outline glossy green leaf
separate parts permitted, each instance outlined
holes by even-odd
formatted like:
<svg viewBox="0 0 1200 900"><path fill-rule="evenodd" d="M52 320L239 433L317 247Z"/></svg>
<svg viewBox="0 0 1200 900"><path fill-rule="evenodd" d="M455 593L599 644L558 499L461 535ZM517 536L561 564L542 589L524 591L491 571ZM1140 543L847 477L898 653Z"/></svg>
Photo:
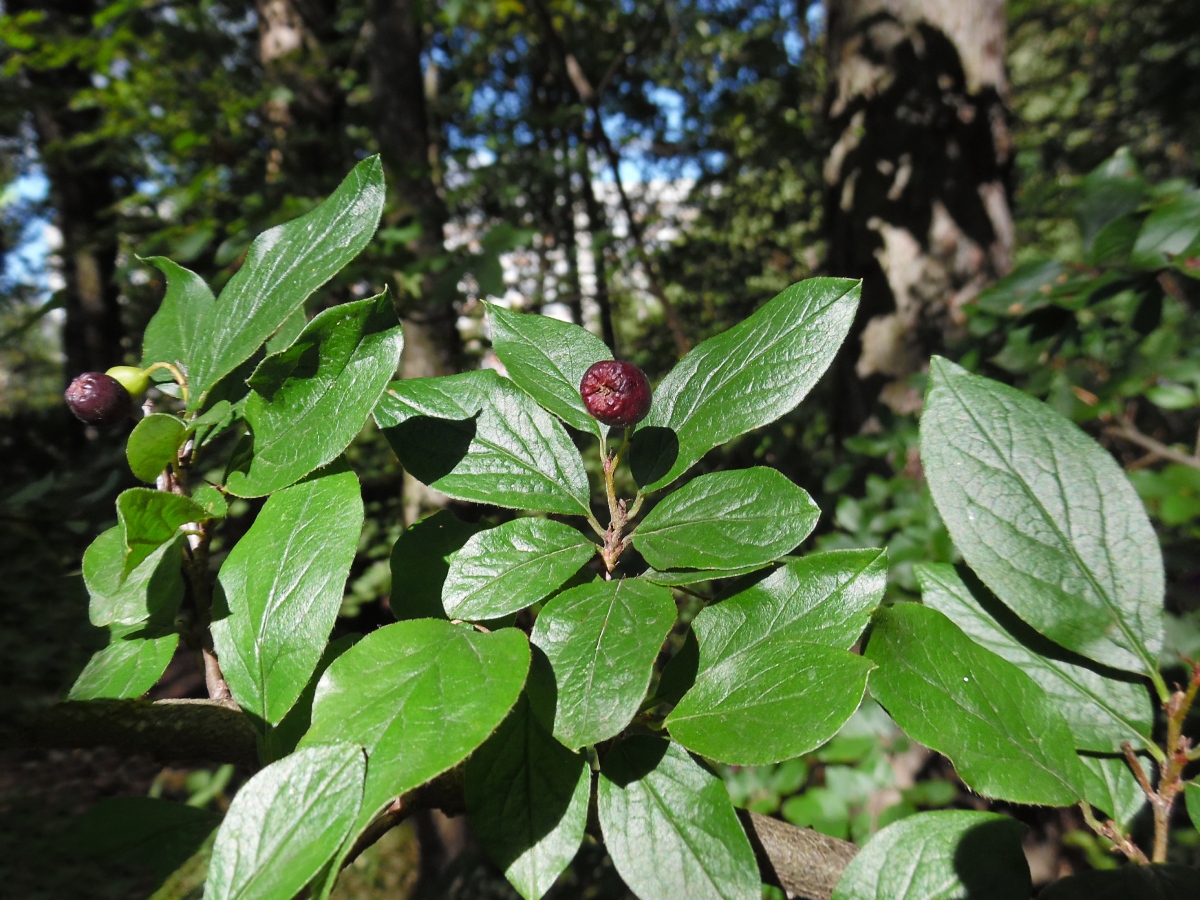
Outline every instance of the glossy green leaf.
<svg viewBox="0 0 1200 900"><path fill-rule="evenodd" d="M851 326L861 290L859 282L848 279L814 278L792 285L739 324L697 346L678 363L655 390L651 410L636 432L629 461L634 477L644 490L655 490L675 480L710 449L748 431L774 421L797 406L831 362Z"/></svg>
<svg viewBox="0 0 1200 900"><path fill-rule="evenodd" d="M68 700L125 699L141 697L158 681L174 656L180 638L177 633L154 633L141 624L113 629L107 646L94 654L68 693Z"/></svg>
<svg viewBox="0 0 1200 900"><path fill-rule="evenodd" d="M540 612L529 640L543 651L552 669L557 691L553 735L573 750L617 735L633 719L649 687L653 664L677 614L674 602L668 589L635 578L591 583L568 590L551 599Z"/></svg>
<svg viewBox="0 0 1200 900"><path fill-rule="evenodd" d="M1162 643L1163 570L1159 545L1140 499L1112 457L1071 422L1022 392L972 374L937 357L931 365L931 386L921 424L921 456L936 506L965 560L997 597L1035 629L1067 649L1116 668L1153 673Z"/></svg>
<svg viewBox="0 0 1200 900"><path fill-rule="evenodd" d="M974 642L1013 663L1034 678L1056 704L1072 730L1076 748L1102 752L1119 752L1123 741L1131 741L1136 746L1150 741L1154 710L1145 685L1125 677L1108 677L1087 666L1080 658L1069 659L1067 653L1038 634L990 596L972 594L952 566L920 564L914 570L921 588L924 604L945 614Z"/></svg>
<svg viewBox="0 0 1200 900"><path fill-rule="evenodd" d="M1079 799L1082 776L1067 723L1043 689L1020 668L976 644L939 611L906 602L876 612L865 655L879 665L870 678L871 693L909 736L950 758L964 783L986 797L1040 805L1069 805Z"/></svg>
<svg viewBox="0 0 1200 900"><path fill-rule="evenodd" d="M152 617L159 619L173 619L183 593L183 582L181 570L184 535L180 534L160 546L122 579L126 550L121 526L115 526L100 534L85 551L82 566L84 580L90 595L89 619L95 626L134 625L148 621Z"/></svg>
<svg viewBox="0 0 1200 900"><path fill-rule="evenodd" d="M377 227L385 197L383 174L378 155L358 163L331 196L309 213L261 234L252 244L240 269L225 286L207 318L190 360L191 408L198 408L201 398L220 378L251 357L306 299L354 258L365 247Z"/></svg>
<svg viewBox="0 0 1200 900"><path fill-rule="evenodd" d="M605 844L620 876L640 900L747 900L761 896L761 882L754 853L731 804L723 782L696 761L678 744L649 736L633 736L618 743L605 755L597 788L597 809Z"/></svg>
<svg viewBox="0 0 1200 900"><path fill-rule="evenodd" d="M265 762L271 762L292 752L306 733L311 723L312 705L320 679L332 663L361 639L361 635L352 633L330 641L324 649L316 668L298 699L279 724L270 730L259 748Z"/></svg>
<svg viewBox="0 0 1200 900"><path fill-rule="evenodd" d="M633 544L655 569L682 568L731 568L768 563L793 550L814 528L821 512L808 493L774 469L757 467L748 469L717 472L697 477L659 502L632 533Z"/></svg>
<svg viewBox="0 0 1200 900"><path fill-rule="evenodd" d="M732 578L757 571L766 567L760 563L746 566L724 569L672 569L661 571L654 569L649 569L637 577L652 583L668 586L684 586L707 582L717 579Z"/></svg>
<svg viewBox="0 0 1200 900"><path fill-rule="evenodd" d="M1193 780L1185 783L1185 803L1188 814L1194 828L1200 832L1200 785Z"/></svg>
<svg viewBox="0 0 1200 900"><path fill-rule="evenodd" d="M178 451L184 440L187 428L184 422L175 416L164 414L152 414L139 421L131 433L126 446L126 456L132 472L141 481L154 484L159 476L177 457Z"/></svg>
<svg viewBox="0 0 1200 900"><path fill-rule="evenodd" d="M524 694L502 725L467 761L465 790L467 807L473 828L485 850L523 897L532 900L542 897L575 856L585 835L592 775L582 755L567 750L540 724Z"/></svg>
<svg viewBox="0 0 1200 900"><path fill-rule="evenodd" d="M228 514L228 503L222 493L216 488L206 483L193 488L191 499L204 510L209 519L222 519Z"/></svg>
<svg viewBox="0 0 1200 900"><path fill-rule="evenodd" d="M189 423L188 428L198 446L210 438L223 431L231 425L235 419L235 411L230 401L225 399L220 399L213 403L210 408Z"/></svg>
<svg viewBox="0 0 1200 900"><path fill-rule="evenodd" d="M390 558L391 574L390 608L398 620L446 617L442 602L442 591L452 558L480 528L478 524L462 522L447 510L440 510L407 528L396 541Z"/></svg>
<svg viewBox="0 0 1200 900"><path fill-rule="evenodd" d="M1031 876L1020 842L1026 826L1013 819L995 813L966 810L943 810L914 814L879 831L845 868L833 893L833 900L946 900L968 897L972 900L1016 900L1029 897L1032 889Z"/></svg>
<svg viewBox="0 0 1200 900"><path fill-rule="evenodd" d="M450 376L393 382L376 408L375 417L402 464L417 479L453 497L511 508L582 515L590 513L590 488L580 455L562 426L513 383L488 369Z"/></svg>
<svg viewBox="0 0 1200 900"><path fill-rule="evenodd" d="M387 294L330 308L314 318L288 348L263 360L249 380L251 389L242 412L252 432L253 450L244 471L230 471L225 487L237 496L262 496L287 486L336 458L359 432L395 372L403 345L402 332Z"/></svg>
<svg viewBox="0 0 1200 900"><path fill-rule="evenodd" d="M849 649L861 636L886 587L887 567L886 551L871 549L827 551L792 559L764 579L701 611L691 626L701 640L701 668L706 668L761 642L779 635L839 649Z"/></svg>
<svg viewBox="0 0 1200 900"><path fill-rule="evenodd" d="M577 529L548 519L521 518L475 534L451 560L442 593L442 604L450 618L476 620L494 618L520 610L546 597L566 581L597 552L597 546Z"/></svg>
<svg viewBox="0 0 1200 900"><path fill-rule="evenodd" d="M1146 797L1123 756L1096 756L1080 753L1079 758L1083 773L1081 784L1083 799L1123 827L1127 827L1134 817L1146 804ZM1140 761L1145 771L1153 778L1153 766L1149 759L1141 756Z"/></svg>
<svg viewBox="0 0 1200 900"><path fill-rule="evenodd" d="M151 869L159 878L164 878L185 862L216 829L222 818L219 813L181 803L147 797L129 796L103 799L68 826L63 838L72 850L106 862Z"/></svg>
<svg viewBox="0 0 1200 900"><path fill-rule="evenodd" d="M348 835L362 803L366 762L361 748L350 743L338 742L300 750L260 771L238 791L218 832L203 896L210 900L291 900L322 869Z"/></svg>
<svg viewBox="0 0 1200 900"><path fill-rule="evenodd" d="M1054 288L1064 276L1064 264L1052 259L1033 259L1020 264L1009 274L980 292L973 302L982 310L1001 316L1013 316L1024 315L1048 305Z"/></svg>
<svg viewBox="0 0 1200 900"><path fill-rule="evenodd" d="M694 683L665 721L671 735L683 745L707 757L734 764L757 764L780 761L806 753L831 738L859 706L872 663L846 650L859 638L886 585L886 556L881 550L825 552L790 561L765 579L700 612L692 624L700 646Z"/></svg>
<svg viewBox="0 0 1200 900"><path fill-rule="evenodd" d="M460 762L495 730L519 697L529 665L529 646L522 632L509 628L486 634L438 620L424 619L393 624L371 632L332 664L318 685L312 711L312 722L302 747L339 739L356 741L366 748L369 760L362 814L356 827L356 833L391 799L425 782Z"/></svg>
<svg viewBox="0 0 1200 900"><path fill-rule="evenodd" d="M487 308L494 349L514 383L528 393L543 407L576 429L599 436L605 428L588 414L579 392L584 373L594 363L612 358L612 352L599 338L579 326L541 315L515 313L489 303Z"/></svg>
<svg viewBox="0 0 1200 900"><path fill-rule="evenodd" d="M1180 865L1155 865L1143 866L1129 865L1117 869L1088 871L1054 882L1038 895L1038 900L1193 900L1200 895L1200 871Z"/></svg>
<svg viewBox="0 0 1200 900"><path fill-rule="evenodd" d="M208 332L216 302L211 290L200 276L164 257L151 257L142 261L158 268L167 280L167 288L161 305L146 327L143 340L143 369L157 362L172 363L190 374L202 354L206 353L210 337Z"/></svg>
<svg viewBox="0 0 1200 900"><path fill-rule="evenodd" d="M125 552L121 577L127 576L155 551L175 537L183 526L204 521L209 517L205 509L184 496L148 488L131 488L121 493L116 500L117 517L123 540Z"/></svg>
<svg viewBox="0 0 1200 900"><path fill-rule="evenodd" d="M264 722L276 725L294 704L317 666L341 605L345 582L356 552L364 515L357 476L346 469L316 476L270 496L254 523L221 565L214 605L212 632L214 646L233 697L242 708Z"/></svg>
<svg viewBox="0 0 1200 900"><path fill-rule="evenodd" d="M1200 235L1200 191L1189 190L1153 210L1143 225L1132 252L1132 261L1135 265L1151 269L1164 267L1170 264L1172 258L1184 252Z"/></svg>

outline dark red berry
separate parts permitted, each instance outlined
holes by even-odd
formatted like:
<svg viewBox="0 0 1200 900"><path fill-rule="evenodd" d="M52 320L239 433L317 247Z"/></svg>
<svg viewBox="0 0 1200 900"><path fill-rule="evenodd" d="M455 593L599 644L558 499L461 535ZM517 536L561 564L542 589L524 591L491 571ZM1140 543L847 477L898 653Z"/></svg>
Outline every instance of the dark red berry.
<svg viewBox="0 0 1200 900"><path fill-rule="evenodd" d="M625 361L608 360L594 363L584 374L580 388L581 397L589 414L605 425L629 427L641 421L649 413L652 397L650 385L645 375L636 365Z"/></svg>
<svg viewBox="0 0 1200 900"><path fill-rule="evenodd" d="M90 425L103 426L115 425L132 413L133 407L131 395L118 380L109 375L91 371L75 378L64 393L67 405L78 419Z"/></svg>

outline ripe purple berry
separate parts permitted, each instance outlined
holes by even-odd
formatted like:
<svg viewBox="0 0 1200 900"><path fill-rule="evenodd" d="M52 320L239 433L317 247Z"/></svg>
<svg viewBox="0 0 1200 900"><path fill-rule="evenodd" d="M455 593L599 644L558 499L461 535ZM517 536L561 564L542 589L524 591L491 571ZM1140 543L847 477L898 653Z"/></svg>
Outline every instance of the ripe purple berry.
<svg viewBox="0 0 1200 900"><path fill-rule="evenodd" d="M580 388L581 397L589 414L605 425L629 427L641 421L649 412L651 405L651 389L645 374L635 365L626 361L607 360L594 363L584 374Z"/></svg>
<svg viewBox="0 0 1200 900"><path fill-rule="evenodd" d="M88 424L102 427L115 425L132 413L133 407L131 395L119 381L111 375L90 371L75 378L65 392L64 397L69 408L78 419Z"/></svg>

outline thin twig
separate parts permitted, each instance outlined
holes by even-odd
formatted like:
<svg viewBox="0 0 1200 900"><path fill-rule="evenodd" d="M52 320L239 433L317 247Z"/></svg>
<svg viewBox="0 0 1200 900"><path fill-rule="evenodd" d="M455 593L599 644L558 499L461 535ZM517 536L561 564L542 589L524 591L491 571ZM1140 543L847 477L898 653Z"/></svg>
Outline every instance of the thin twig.
<svg viewBox="0 0 1200 900"><path fill-rule="evenodd" d="M1130 420L1121 418L1118 425L1110 426L1105 429L1106 433L1135 444L1149 451L1153 456L1196 469L1200 469L1200 456L1191 456L1166 445L1146 435L1136 428Z"/></svg>

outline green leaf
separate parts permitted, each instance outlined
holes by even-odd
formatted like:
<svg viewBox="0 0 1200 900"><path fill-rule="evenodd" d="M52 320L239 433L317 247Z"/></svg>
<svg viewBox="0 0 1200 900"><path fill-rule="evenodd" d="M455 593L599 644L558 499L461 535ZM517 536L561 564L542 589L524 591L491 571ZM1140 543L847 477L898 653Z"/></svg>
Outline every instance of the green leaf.
<svg viewBox="0 0 1200 900"><path fill-rule="evenodd" d="M982 291L973 302L979 309L1000 316L1020 316L1049 305L1054 288L1064 276L1063 264L1053 259L1036 259L1020 264L1008 275Z"/></svg>
<svg viewBox="0 0 1200 900"><path fill-rule="evenodd" d="M851 326L861 290L860 282L847 279L815 278L792 285L739 324L697 346L674 367L654 392L652 408L635 433L630 459L631 472L644 491L655 490L675 480L710 449L755 428L770 423L796 407L828 367Z"/></svg>
<svg viewBox="0 0 1200 900"><path fill-rule="evenodd" d="M921 424L921 455L935 504L966 561L998 598L1038 631L1069 650L1116 668L1153 673L1162 643L1163 568L1159 545L1139 497L1111 456L1074 425L1034 399L1014 389L971 374L936 356L931 366L932 382Z"/></svg>
<svg viewBox="0 0 1200 900"><path fill-rule="evenodd" d="M650 582L666 586L683 586L712 581L716 579L727 579L755 572L765 567L761 564L754 564L745 566L726 569L673 569L665 571L649 569L637 577Z"/></svg>
<svg viewBox="0 0 1200 900"><path fill-rule="evenodd" d="M910 602L878 610L864 655L878 664L870 679L872 694L909 736L950 758L963 782L983 796L1023 803L1064 806L1079 800L1082 776L1067 723L1041 687L1018 667L972 642L962 631L940 612Z"/></svg>
<svg viewBox="0 0 1200 900"><path fill-rule="evenodd" d="M279 723L300 695L318 663L340 609L344 586L356 551L364 516L358 481L354 473L343 469L314 477L270 496L246 535L235 546L220 568L212 625L213 642L232 695L243 709L270 725Z"/></svg>
<svg viewBox="0 0 1200 900"><path fill-rule="evenodd" d="M886 558L882 550L827 552L789 561L769 577L700 612L692 624L700 645L695 682L665 721L674 739L705 757L736 764L759 764L792 758L816 748L832 737L858 708L873 664L845 650L857 641L886 586Z"/></svg>
<svg viewBox="0 0 1200 900"><path fill-rule="evenodd" d="M634 717L649 687L654 661L677 616L674 602L668 589L637 579L590 583L568 590L551 599L540 612L529 640L544 652L552 669L557 692L553 734L573 750L617 735Z"/></svg>
<svg viewBox="0 0 1200 900"><path fill-rule="evenodd" d="M1127 827L1134 817L1146 805L1146 797L1123 756L1096 756L1080 753L1079 758L1083 772L1082 786L1084 799L1123 827ZM1147 773L1153 773L1150 761L1143 757L1140 761Z"/></svg>
<svg viewBox="0 0 1200 900"><path fill-rule="evenodd" d="M579 392L584 373L594 363L612 358L611 351L599 338L579 326L545 316L515 313L493 304L487 304L493 347L511 379L546 409L574 428L601 437L603 426L588 414Z"/></svg>
<svg viewBox="0 0 1200 900"><path fill-rule="evenodd" d="M691 758L681 746L655 737L633 736L615 745L604 758L597 790L597 809L605 844L622 879L641 900L707 900L756 898L761 894L760 878L754 853L731 804L723 782Z"/></svg>
<svg viewBox="0 0 1200 900"><path fill-rule="evenodd" d="M362 635L352 633L330 641L324 649L316 668L298 699L278 725L271 729L266 738L260 745L260 751L264 751L264 762L271 762L292 752L308 730L311 723L312 705L320 679L332 663L361 639Z"/></svg>
<svg viewBox="0 0 1200 900"><path fill-rule="evenodd" d="M193 434L197 446L202 445L205 441L228 428L233 422L235 418L235 412L230 400L220 399L213 403L211 407L189 423L188 431Z"/></svg>
<svg viewBox="0 0 1200 900"><path fill-rule="evenodd" d="M1192 243L1200 237L1200 191L1189 190L1155 209L1144 222L1132 252L1133 265L1149 269L1157 269L1169 265L1172 258L1185 252Z"/></svg>
<svg viewBox="0 0 1200 900"><path fill-rule="evenodd" d="M204 322L203 333L189 360L190 408L199 408L202 397L217 381L247 359L304 303L308 296L334 276L365 247L377 227L385 197L382 169L378 155L358 163L332 195L308 214L262 233L252 244L240 269L229 281Z"/></svg>
<svg viewBox="0 0 1200 900"><path fill-rule="evenodd" d="M442 593L442 603L448 616L456 619L479 620L494 618L520 610L544 598L565 582L597 552L597 546L577 529L547 519L521 518L475 534L451 560Z"/></svg>
<svg viewBox="0 0 1200 900"><path fill-rule="evenodd" d="M204 521L209 517L205 509L184 496L148 488L131 488L121 493L116 500L117 518L123 539L124 555L122 577L127 576L158 549L178 535L179 529L185 525Z"/></svg>
<svg viewBox="0 0 1200 900"><path fill-rule="evenodd" d="M245 471L230 471L226 486L231 493L246 497L267 495L294 482L336 458L358 434L397 369L403 342L402 331L387 294L330 308L314 318L288 348L263 360L249 380L251 388L242 413L252 432L253 450Z"/></svg>
<svg viewBox="0 0 1200 900"><path fill-rule="evenodd" d="M121 526L115 526L100 534L85 551L82 566L84 580L90 595L89 619L95 626L136 625L154 618L160 621L173 619L183 594L183 583L181 570L184 535L180 534L155 550L122 579L126 549Z"/></svg>
<svg viewBox="0 0 1200 900"><path fill-rule="evenodd" d="M1193 900L1200 895L1200 871L1180 865L1160 865L1138 866L1130 865L1118 869L1089 871L1054 882L1038 895L1038 900Z"/></svg>
<svg viewBox="0 0 1200 900"><path fill-rule="evenodd" d="M920 564L914 568L924 604L943 613L976 643L1018 666L1037 681L1064 715L1078 749L1119 753L1123 740L1143 745L1150 742L1154 711L1145 685L1125 678L1108 677L1082 664L1081 658L1069 659L1067 653L1029 628L995 599L981 593L982 601L972 594L952 566Z"/></svg>
<svg viewBox="0 0 1200 900"><path fill-rule="evenodd" d="M449 376L393 382L376 409L375 418L404 467L419 480L452 497L511 508L581 515L590 514L590 488L580 455L562 426L514 384L489 369Z"/></svg>
<svg viewBox="0 0 1200 900"><path fill-rule="evenodd" d="M398 620L425 618L447 618L442 603L442 591L452 558L480 528L478 524L462 522L448 510L440 510L407 528L397 540L391 554L391 585L390 608Z"/></svg>
<svg viewBox="0 0 1200 900"><path fill-rule="evenodd" d="M190 373L201 355L206 353L210 337L208 332L216 302L210 289L200 276L164 257L152 257L141 260L158 268L167 279L167 289L159 309L147 324L144 335L142 367L146 368L157 362L171 363Z"/></svg>
<svg viewBox="0 0 1200 900"><path fill-rule="evenodd" d="M1138 169L1137 163L1128 148L1120 148L1114 155L1099 165L1083 179L1077 213L1086 249L1090 249L1098 234L1111 223L1137 210L1145 198L1147 186Z"/></svg>
<svg viewBox="0 0 1200 900"><path fill-rule="evenodd" d="M1200 784L1193 780L1185 783L1185 802L1187 811L1194 828L1200 832Z"/></svg>
<svg viewBox="0 0 1200 900"><path fill-rule="evenodd" d="M156 483L158 477L175 459L186 435L187 427L184 422L175 416L163 414L152 414L139 421L131 433L126 446L126 455L132 472L139 480L152 484Z"/></svg>
<svg viewBox="0 0 1200 900"><path fill-rule="evenodd" d="M757 467L748 469L717 472L697 477L659 502L632 533L633 544L654 568L731 568L768 563L793 550L814 528L821 512L806 492L773 468Z"/></svg>
<svg viewBox="0 0 1200 900"><path fill-rule="evenodd" d="M330 665L318 686L312 712L312 724L300 745L309 746L341 738L363 744L370 760L357 832L391 799L427 781L460 762L495 730L519 697L529 665L529 651L525 635L511 627L486 634L438 620L423 619L388 625L369 634Z"/></svg>
<svg viewBox="0 0 1200 900"><path fill-rule="evenodd" d="M773 636L722 659L719 663L698 673L694 684L664 722L675 740L702 756L730 764L753 765L784 761L810 751L832 738L860 705L872 664L856 654L803 641L793 636Z"/></svg>
<svg viewBox="0 0 1200 900"><path fill-rule="evenodd" d="M160 878L164 878L189 859L221 822L220 813L184 804L146 797L106 797L68 826L64 838L72 849L105 862L149 868Z"/></svg>
<svg viewBox="0 0 1200 900"><path fill-rule="evenodd" d="M179 643L179 634L171 633L152 635L142 624L113 629L108 646L94 654L70 690L67 700L124 699L141 697L158 681L173 657Z"/></svg>
<svg viewBox="0 0 1200 900"><path fill-rule="evenodd" d="M1032 889L1031 876L1020 842L1026 827L1016 820L994 813L965 810L945 810L919 813L895 823L878 832L845 868L833 893L833 900L948 900L965 896L975 900L1014 900L1029 897Z"/></svg>
<svg viewBox="0 0 1200 900"><path fill-rule="evenodd" d="M567 750L544 728L532 712L524 694L499 728L467 761L465 787L467 808L474 830L487 853L526 900L536 900L544 894L577 853L585 833L592 775L582 755Z"/></svg>
<svg viewBox="0 0 1200 900"><path fill-rule="evenodd" d="M339 742L300 750L260 771L238 791L217 834L204 891L205 900L291 900L322 868L346 838L358 814L362 800L366 764L361 747Z"/></svg>
<svg viewBox="0 0 1200 900"><path fill-rule="evenodd" d="M228 513L228 503L219 489L207 484L202 484L193 489L191 499L204 510L208 518L213 519L225 518Z"/></svg>

